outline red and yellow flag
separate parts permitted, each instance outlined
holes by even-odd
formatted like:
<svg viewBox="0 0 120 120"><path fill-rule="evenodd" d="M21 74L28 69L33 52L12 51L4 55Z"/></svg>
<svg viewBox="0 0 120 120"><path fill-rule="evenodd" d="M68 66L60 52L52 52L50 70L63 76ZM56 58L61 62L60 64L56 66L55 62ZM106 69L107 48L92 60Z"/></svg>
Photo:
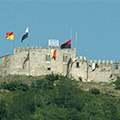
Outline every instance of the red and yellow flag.
<svg viewBox="0 0 120 120"><path fill-rule="evenodd" d="M7 33L6 34L6 38L9 39L13 40L14 38L14 32L9 32Z"/></svg>
<svg viewBox="0 0 120 120"><path fill-rule="evenodd" d="M56 56L56 50L52 49L51 50L51 58L55 58Z"/></svg>

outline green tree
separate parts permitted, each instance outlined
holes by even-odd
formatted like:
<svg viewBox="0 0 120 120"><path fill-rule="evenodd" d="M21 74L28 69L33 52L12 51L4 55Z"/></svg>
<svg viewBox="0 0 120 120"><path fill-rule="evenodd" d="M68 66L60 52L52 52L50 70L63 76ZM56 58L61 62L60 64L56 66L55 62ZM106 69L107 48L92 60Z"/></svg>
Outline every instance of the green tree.
<svg viewBox="0 0 120 120"><path fill-rule="evenodd" d="M89 91L93 94L98 95L96 94L100 94L100 91L96 88L91 88Z"/></svg>
<svg viewBox="0 0 120 120"><path fill-rule="evenodd" d="M11 120L18 119L22 120L29 119L32 113L33 114L35 110L34 94L32 92L28 91L29 92L23 92L25 93L21 92L12 94L9 94L11 95L6 97L7 114L7 119Z"/></svg>
<svg viewBox="0 0 120 120"><path fill-rule="evenodd" d="M45 106L42 108L37 108L36 112L35 113L32 118L36 119L37 120L79 120L79 116L80 118L78 111L77 110L73 108L74 109L70 109L64 108L64 109L60 107L56 106L58 105L52 104L50 105Z"/></svg>
<svg viewBox="0 0 120 120"><path fill-rule="evenodd" d="M120 77L117 77L117 80L115 82L116 88L115 86L116 89L120 89Z"/></svg>
<svg viewBox="0 0 120 120"><path fill-rule="evenodd" d="M63 79L65 78L60 79L60 80L56 82L56 85L53 91L52 97L50 98L52 98L54 103L59 105L63 107L67 107L72 105L74 100L75 102L76 100L75 101L76 95L79 95L77 94L81 92L81 91L78 87L77 82L75 81L73 81L67 78Z"/></svg>
<svg viewBox="0 0 120 120"><path fill-rule="evenodd" d="M9 83L4 82L0 84L0 88L2 89L6 89L12 91L20 90L25 91L27 91L29 88L30 87L26 84L19 81L13 81L15 82L12 81Z"/></svg>
<svg viewBox="0 0 120 120"><path fill-rule="evenodd" d="M5 119L7 114L6 109L6 105L4 100L1 100L0 103L0 120L4 120Z"/></svg>
<svg viewBox="0 0 120 120"><path fill-rule="evenodd" d="M79 86L79 83L64 76L51 74L53 75L48 75L44 78L36 78L39 79L31 83L31 85L21 83L23 82L18 82L2 83L1 85L1 89L6 89L10 91L4 92L2 93L2 97L0 101L0 119L3 120L28 120L26 119L33 120L61 120L59 119L66 120L119 120L120 118L120 100L118 97L116 98L112 96L100 93L99 94L99 90L95 89L91 89L90 91L82 91ZM24 87L28 89L23 90Z"/></svg>

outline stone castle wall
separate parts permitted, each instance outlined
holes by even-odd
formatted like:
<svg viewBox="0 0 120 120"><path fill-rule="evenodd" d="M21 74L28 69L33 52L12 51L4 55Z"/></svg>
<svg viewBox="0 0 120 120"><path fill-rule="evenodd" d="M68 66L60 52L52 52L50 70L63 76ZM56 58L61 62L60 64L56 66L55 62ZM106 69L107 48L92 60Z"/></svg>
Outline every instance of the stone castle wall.
<svg viewBox="0 0 120 120"><path fill-rule="evenodd" d="M37 48L32 47L29 49L28 47L27 49L23 48L14 49L14 58L12 60L13 68L12 66L13 71L11 71L13 75L14 74L23 74L30 75L28 74L35 76L49 74L53 72L54 73L58 73L64 75L68 74L67 73L67 64L70 58L74 57L76 56L76 52L75 48L74 50L61 50L58 48L56 48L56 57L55 61L54 58L51 58L51 49L50 47L46 48L45 46L43 49L41 45L40 48L36 47ZM24 70L23 68L23 64L28 54L29 52L29 59L24 65ZM63 62L63 56L67 56L67 61ZM50 61L46 61L46 56L50 56Z"/></svg>
<svg viewBox="0 0 120 120"><path fill-rule="evenodd" d="M106 63L104 59L101 63L100 59L97 63L95 59L94 61L91 60L89 64L88 62L88 81L92 81L103 82L111 82L115 80L115 77L113 77L117 74L119 74L120 68L119 70L119 66L118 67L118 69L115 68L115 63L118 65L120 64L116 63L118 62L108 61L107 59ZM95 63L96 65L96 66L95 70L92 70L92 64Z"/></svg>
<svg viewBox="0 0 120 120"><path fill-rule="evenodd" d="M80 58L76 57L76 61L72 64L72 67L70 73L75 79L80 80L78 79L82 78L82 81L87 81L88 77L88 66L87 68L88 65L86 57L82 58L82 55Z"/></svg>
<svg viewBox="0 0 120 120"><path fill-rule="evenodd" d="M79 59L76 55L76 49L66 49L52 48L44 46L44 49L41 45L40 47L36 46L34 49L33 45L31 48L27 47L28 48L22 47L24 48L19 47L19 48L14 47L14 53L15 54L11 55L4 56L5 58L4 64L0 66L0 75L9 75L9 74L13 75L17 74L18 75L29 75L36 76L50 74L52 73L65 75L73 77L78 80L80 80L82 77L82 81L89 82L91 81L96 82L111 82L115 80L115 75L119 75L120 73L120 69L119 64L120 66L120 60L119 62L115 61L100 61L99 59L98 63L96 60L92 61L91 59L89 63L86 57L81 57L80 55ZM51 50L54 49L56 50L56 59L52 58L51 54ZM115 64L117 65L117 69L116 70ZM94 66L94 70L93 68Z"/></svg>
<svg viewBox="0 0 120 120"><path fill-rule="evenodd" d="M0 66L0 73L1 77L3 75L9 75L11 72L11 58L14 56L12 55L7 55L0 58L6 57L5 58L4 64Z"/></svg>

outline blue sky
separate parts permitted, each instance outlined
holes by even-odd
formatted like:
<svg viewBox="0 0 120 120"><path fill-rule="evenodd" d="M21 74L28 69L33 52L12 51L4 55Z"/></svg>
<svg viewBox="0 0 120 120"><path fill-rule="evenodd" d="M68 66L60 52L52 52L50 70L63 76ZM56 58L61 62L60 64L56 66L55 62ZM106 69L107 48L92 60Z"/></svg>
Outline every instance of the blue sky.
<svg viewBox="0 0 120 120"><path fill-rule="evenodd" d="M60 41L60 45L68 40L72 37L72 50L75 46L77 49L77 56L86 56L88 60L92 59L92 60L96 59L97 60L101 59L102 60L120 60L120 1L116 1L102 0L103 1L87 0L83 1L79 0L63 0L59 1L55 0L44 1L38 0L30 0L32 1L26 0L0 0L0 42L1 40L0 49L0 56L9 54L13 54L13 50L14 42L10 40L6 39L6 33L14 31L15 37L15 46L19 47L19 46L23 47L28 45L32 46L37 46L44 45L48 46L48 39L56 39ZM21 38L25 31L27 26L29 27L29 37L21 44ZM77 44L75 41L75 34L77 31Z"/></svg>

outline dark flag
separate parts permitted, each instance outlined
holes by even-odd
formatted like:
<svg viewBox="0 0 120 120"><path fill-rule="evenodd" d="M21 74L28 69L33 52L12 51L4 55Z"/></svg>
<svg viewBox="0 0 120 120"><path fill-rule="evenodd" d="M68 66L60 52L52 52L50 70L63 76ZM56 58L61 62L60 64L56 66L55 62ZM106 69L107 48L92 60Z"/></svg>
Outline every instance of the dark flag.
<svg viewBox="0 0 120 120"><path fill-rule="evenodd" d="M66 42L59 47L62 49L71 48L71 38L70 40Z"/></svg>
<svg viewBox="0 0 120 120"><path fill-rule="evenodd" d="M22 37L21 42L24 42L22 41L28 37L28 33L25 33Z"/></svg>
<svg viewBox="0 0 120 120"><path fill-rule="evenodd" d="M27 55L27 56L23 63L23 70L24 68L25 63L29 60L29 51Z"/></svg>
<svg viewBox="0 0 120 120"><path fill-rule="evenodd" d="M27 28L24 35L22 37L21 42L24 42L22 41L28 37L28 26Z"/></svg>

